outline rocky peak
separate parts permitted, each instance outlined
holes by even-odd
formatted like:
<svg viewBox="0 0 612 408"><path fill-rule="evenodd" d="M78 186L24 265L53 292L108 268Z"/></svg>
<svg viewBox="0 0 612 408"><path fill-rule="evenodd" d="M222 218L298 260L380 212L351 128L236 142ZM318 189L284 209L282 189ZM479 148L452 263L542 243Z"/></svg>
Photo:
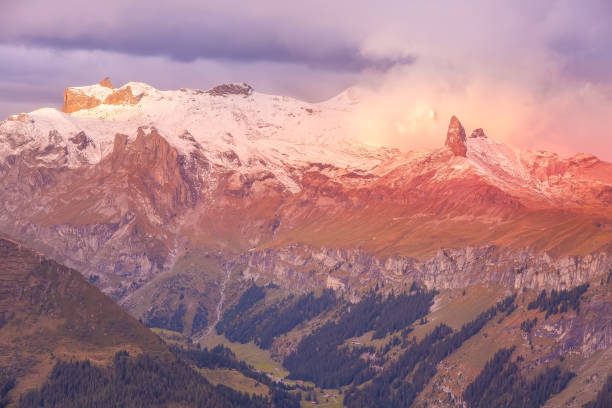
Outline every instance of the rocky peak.
<svg viewBox="0 0 612 408"><path fill-rule="evenodd" d="M215 96L240 95L248 96L252 94L253 88L249 85L245 83L231 83L229 84L223 84L215 87L206 92L210 94L210 95Z"/></svg>
<svg viewBox="0 0 612 408"><path fill-rule="evenodd" d="M112 89L114 89L114 87L111 82L109 77L106 77L100 81L99 84L100 86Z"/></svg>
<svg viewBox="0 0 612 408"><path fill-rule="evenodd" d="M100 105L101 101L97 98L93 96L87 94L79 90L71 88L66 88L64 93L63 100L62 112L67 113L72 113L84 109L90 109Z"/></svg>
<svg viewBox="0 0 612 408"><path fill-rule="evenodd" d="M450 121L446 139L445 146L451 150L455 156L461 156L466 157L467 151L465 130L456 116L452 116Z"/></svg>
<svg viewBox="0 0 612 408"><path fill-rule="evenodd" d="M23 122L24 123L29 122L33 122L33 120L29 118L28 114L26 113L19 113L21 114L13 115L10 116L6 119L9 121Z"/></svg>
<svg viewBox="0 0 612 408"><path fill-rule="evenodd" d="M167 217L176 213L178 207L192 204L196 200L198 192L194 181L187 176L181 164L181 159L176 148L172 147L156 128L140 127L134 140L129 142L127 134L116 134L112 153L101 164L114 174L128 177L133 188L152 200L152 205L160 215Z"/></svg>
<svg viewBox="0 0 612 408"><path fill-rule="evenodd" d="M470 138L487 138L487 137L482 128L477 128L479 129L475 129L470 136Z"/></svg>
<svg viewBox="0 0 612 408"><path fill-rule="evenodd" d="M91 145L95 147L95 142L89 137L88 137L84 131L81 131L71 138L68 140L77 146L75 147L79 150L83 150L87 148L87 147Z"/></svg>

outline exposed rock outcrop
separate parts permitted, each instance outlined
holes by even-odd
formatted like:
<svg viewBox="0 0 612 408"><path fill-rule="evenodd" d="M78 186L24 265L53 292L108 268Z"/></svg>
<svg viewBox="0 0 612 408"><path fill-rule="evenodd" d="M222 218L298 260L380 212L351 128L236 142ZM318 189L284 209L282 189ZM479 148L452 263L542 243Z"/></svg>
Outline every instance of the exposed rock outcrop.
<svg viewBox="0 0 612 408"><path fill-rule="evenodd" d="M479 129L475 129L470 136L470 138L485 138L487 137L482 128L477 128Z"/></svg>
<svg viewBox="0 0 612 408"><path fill-rule="evenodd" d="M142 95L136 96L132 93L132 90L130 86L126 86L125 88L118 89L109 95L104 99L103 104L112 105L133 105L138 103L142 97Z"/></svg>
<svg viewBox="0 0 612 408"><path fill-rule="evenodd" d="M87 148L87 147L91 145L95 146L95 142L84 133L86 132L81 131L71 138L69 138L69 141L75 144L78 150L83 150Z"/></svg>
<svg viewBox="0 0 612 408"><path fill-rule="evenodd" d="M72 113L84 109L90 109L100 105L101 101L97 98L93 96L87 94L79 90L72 88L67 88L64 93L63 100L62 112L67 113Z"/></svg>
<svg viewBox="0 0 612 408"><path fill-rule="evenodd" d="M216 96L239 95L248 96L252 94L253 88L249 85L245 83L234 83L230 84L223 84L215 87L206 92L211 95Z"/></svg>
<svg viewBox="0 0 612 408"><path fill-rule="evenodd" d="M421 260L402 256L379 258L357 249L314 248L296 244L284 248L255 251L242 255L241 262L254 270L248 274L271 274L277 282L285 283L289 287L297 284L314 287L324 285L329 275L342 277L347 283L347 287L359 291L379 281L387 281L400 286L416 281L433 288L458 289L476 284L487 283L503 285L517 289L560 289L573 287L608 273L612 270L612 254L603 252L582 256L571 256L554 259L545 253L535 253L528 249L516 250L503 249L491 246L477 248L441 249L433 256Z"/></svg>
<svg viewBox="0 0 612 408"><path fill-rule="evenodd" d="M100 81L99 85L103 87L108 87L106 88L114 89L114 87L111 82L109 77L106 77Z"/></svg>
<svg viewBox="0 0 612 408"><path fill-rule="evenodd" d="M25 123L31 120L27 114L28 113L20 113L16 115L12 115L7 118L7 121L16 121Z"/></svg>
<svg viewBox="0 0 612 408"><path fill-rule="evenodd" d="M99 83L100 84L87 87L67 88L64 93L63 101L62 112L67 113L72 113L81 110L94 108L102 104L113 105L136 105L141 99L143 95L134 95L132 89L129 85L118 89L115 89L107 77Z"/></svg>
<svg viewBox="0 0 612 408"><path fill-rule="evenodd" d="M181 167L181 160L177 149L171 146L160 134L156 128L147 129L141 126L138 130L136 139L129 144L126 135L119 134L115 136L113 151L100 165L103 169L109 167L115 176L127 177L130 188L140 192L144 196L148 196L152 201L153 207L164 218L176 213L179 206L192 206L198 196L198 189L197 184L188 178Z"/></svg>

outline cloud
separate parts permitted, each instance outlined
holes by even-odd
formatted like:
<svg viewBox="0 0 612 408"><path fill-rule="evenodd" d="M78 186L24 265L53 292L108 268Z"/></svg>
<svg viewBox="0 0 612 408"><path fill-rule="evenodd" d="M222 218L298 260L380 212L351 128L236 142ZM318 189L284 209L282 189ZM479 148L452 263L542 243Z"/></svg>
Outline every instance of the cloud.
<svg viewBox="0 0 612 408"><path fill-rule="evenodd" d="M353 119L354 133L363 140L374 145L392 146L407 150L414 150L435 148L443 145L450 116L457 115L469 134L473 129L482 127L490 138L521 148L552 151L567 157L580 152L593 153L606 160L612 161L612 140L609 133L612 128L612 87L569 80L562 74L549 68L533 71L531 78L532 86L523 86L511 78L505 80L471 65L455 66L436 78L430 74L437 71L422 62L409 68L398 68L359 87L356 92L362 102Z"/></svg>
<svg viewBox="0 0 612 408"><path fill-rule="evenodd" d="M212 6L206 2L184 1L180 2L140 1L106 1L104 9L95 10L86 2L70 0L52 4L44 0L19 2L9 6L9 11L0 22L0 37L4 43L69 50L97 50L143 56L164 56L180 62L192 62L198 59L304 64L312 67L345 71L358 71L369 69L385 71L398 64L410 64L415 60L413 55L367 55L361 52L360 45L344 33L338 33L333 24L317 24L316 20L311 21L289 11L286 15L275 16L273 11L279 8L278 2L262 2L255 10L242 2L231 1L224 7Z"/></svg>
<svg viewBox="0 0 612 408"><path fill-rule="evenodd" d="M331 97L359 81L359 74L313 68L299 64L260 62L262 61L234 63L211 60L199 60L189 63L171 60L163 57L143 57L114 52L75 50L55 50L46 48L0 45L0 101L5 101L0 107L0 118L23 111L29 111L42 107L61 107L63 90L69 86L77 86L93 84L108 75L117 86L133 80L145 82L159 89L177 89L183 87L201 89L208 89L221 83L246 81L261 92L286 95L313 101Z"/></svg>

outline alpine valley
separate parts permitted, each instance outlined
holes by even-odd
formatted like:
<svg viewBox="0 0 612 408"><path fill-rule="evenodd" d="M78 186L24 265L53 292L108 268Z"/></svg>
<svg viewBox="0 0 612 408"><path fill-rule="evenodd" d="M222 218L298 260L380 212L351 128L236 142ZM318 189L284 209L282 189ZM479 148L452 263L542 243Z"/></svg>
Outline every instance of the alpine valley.
<svg viewBox="0 0 612 408"><path fill-rule="evenodd" d="M454 115L436 150L410 152L358 143L352 119L363 105L359 91L350 89L322 103L308 103L287 97L263 94L244 83L223 84L208 90L188 89L164 91L133 81L116 89L107 77L100 84L65 89L62 110L46 108L11 116L0 122L0 358L0 406L80 406L189 407L194 406L465 407L609 407L612 385L612 190L612 165L586 153L564 158L550 152L521 150L498 142L482 128L467 132ZM73 378L90 378L79 386L65 386ZM159 399L133 387L159 390Z"/></svg>

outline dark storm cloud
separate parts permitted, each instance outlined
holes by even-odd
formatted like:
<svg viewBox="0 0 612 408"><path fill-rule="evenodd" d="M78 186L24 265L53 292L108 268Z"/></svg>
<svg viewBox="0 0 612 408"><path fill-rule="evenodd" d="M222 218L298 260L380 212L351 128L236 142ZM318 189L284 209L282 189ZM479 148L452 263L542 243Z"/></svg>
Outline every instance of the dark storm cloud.
<svg viewBox="0 0 612 408"><path fill-rule="evenodd" d="M90 3L79 1L47 2L27 1L8 6L9 13L0 18L0 43L67 50L99 50L141 56L164 56L180 62L192 62L198 59L215 59L242 62L268 62L301 64L319 68L354 72L369 69L385 71L398 64L404 65L414 62L414 55L364 55L354 37L338 32L332 23L320 25L298 15L275 16L273 12L274 2L263 2L254 12L261 14L254 20L241 2L232 2L234 7L207 7L206 3L187 1L180 2L106 1L103 9L92 11ZM32 16L34 9L39 14ZM90 14L99 13L97 17Z"/></svg>
<svg viewBox="0 0 612 408"><path fill-rule="evenodd" d="M103 37L81 36L74 38L59 38L52 35L46 36L38 36L24 35L12 42L18 44L68 50L95 50L110 51L142 56L165 56L180 62L192 62L197 59L217 59L241 62L257 62L261 61L300 64L327 69L350 71L359 71L367 69L386 71L394 66L412 64L415 60L414 56L392 57L369 57L361 55L359 49L349 45L339 45L334 48L323 51L295 48L272 39L263 39L259 42L250 42L232 38L220 38L219 33L201 33L185 35L178 33L169 34L156 32L143 36L133 36L127 37L112 35Z"/></svg>

